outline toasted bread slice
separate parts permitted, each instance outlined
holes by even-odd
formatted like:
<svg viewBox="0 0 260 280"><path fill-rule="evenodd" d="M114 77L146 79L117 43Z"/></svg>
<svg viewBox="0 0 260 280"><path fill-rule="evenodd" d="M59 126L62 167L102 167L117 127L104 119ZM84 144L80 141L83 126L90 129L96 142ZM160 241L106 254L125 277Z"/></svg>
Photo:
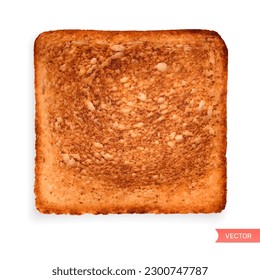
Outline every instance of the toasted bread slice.
<svg viewBox="0 0 260 280"><path fill-rule="evenodd" d="M98 31L64 30L43 33L36 39L35 46L36 131L36 177L35 182L36 208L43 213L69 214L100 213L209 213L222 211L226 203L226 106L227 80L227 47L217 32L202 30L153 31Z"/></svg>

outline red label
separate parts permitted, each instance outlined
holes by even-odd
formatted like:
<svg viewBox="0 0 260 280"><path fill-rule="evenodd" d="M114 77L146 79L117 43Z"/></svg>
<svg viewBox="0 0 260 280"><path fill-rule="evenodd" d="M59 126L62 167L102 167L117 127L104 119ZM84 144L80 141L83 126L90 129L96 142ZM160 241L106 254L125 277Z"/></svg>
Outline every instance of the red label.
<svg viewBox="0 0 260 280"><path fill-rule="evenodd" d="M234 242L241 243L256 242L260 242L260 229L216 229L216 230L218 233L218 240L217 238L216 242L226 242L230 243Z"/></svg>

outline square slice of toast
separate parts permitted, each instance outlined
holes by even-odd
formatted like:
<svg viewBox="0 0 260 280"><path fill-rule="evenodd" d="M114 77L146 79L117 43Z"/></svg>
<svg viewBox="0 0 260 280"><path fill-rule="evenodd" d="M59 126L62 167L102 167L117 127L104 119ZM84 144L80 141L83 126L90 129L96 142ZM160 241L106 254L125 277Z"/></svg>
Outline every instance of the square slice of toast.
<svg viewBox="0 0 260 280"><path fill-rule="evenodd" d="M41 33L36 40L34 52L36 104L36 153L35 182L36 208L43 213L71 214L146 213L207 213L220 212L225 208L226 200L226 105L227 83L227 47L217 32L204 30L134 31L119 31L61 30Z"/></svg>

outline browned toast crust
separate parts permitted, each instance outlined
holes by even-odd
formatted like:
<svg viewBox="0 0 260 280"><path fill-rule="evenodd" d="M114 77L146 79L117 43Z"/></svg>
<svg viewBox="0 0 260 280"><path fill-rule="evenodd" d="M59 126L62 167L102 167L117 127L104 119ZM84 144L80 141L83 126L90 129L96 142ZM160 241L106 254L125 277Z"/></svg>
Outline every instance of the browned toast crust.
<svg viewBox="0 0 260 280"><path fill-rule="evenodd" d="M228 55L225 43L216 32L204 30L133 31L60 30L41 33L36 40L34 49L36 106L36 150L35 183L36 207L40 212L62 214L107 213L206 213L221 212L226 206L226 115L227 69Z"/></svg>

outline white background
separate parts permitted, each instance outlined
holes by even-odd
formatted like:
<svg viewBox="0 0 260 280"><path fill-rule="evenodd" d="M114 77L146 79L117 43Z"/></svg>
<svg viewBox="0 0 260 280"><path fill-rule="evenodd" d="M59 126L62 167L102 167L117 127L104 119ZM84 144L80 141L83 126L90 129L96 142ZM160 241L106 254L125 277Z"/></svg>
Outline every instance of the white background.
<svg viewBox="0 0 260 280"><path fill-rule="evenodd" d="M187 1L122 1L65 1L17 1L1 1L0 8L0 75L1 79L0 86L0 213L1 217L0 246L1 263L0 278L5 280L14 279L35 279L39 280L56 279L85 279L85 277L65 277L51 276L51 269L59 266L63 268L72 267L84 268L91 267L118 267L142 269L146 266L209 266L208 275L203 277L192 277L182 276L181 279L260 279L259 261L260 257L260 243L247 244L215 243L217 236L215 228L260 228L260 102L260 68L260 48L259 31L260 21L258 1ZM34 206L33 186L34 182L34 99L33 76L33 43L37 35L43 31L58 29L180 29L187 28L210 29L218 31L227 44L229 52L228 107L228 198L226 210L220 214L206 215L100 215L67 216L45 215L38 213ZM119 279L132 277L95 277L92 279ZM157 279L171 279L175 277L161 277ZM139 276L134 279L145 279Z"/></svg>

